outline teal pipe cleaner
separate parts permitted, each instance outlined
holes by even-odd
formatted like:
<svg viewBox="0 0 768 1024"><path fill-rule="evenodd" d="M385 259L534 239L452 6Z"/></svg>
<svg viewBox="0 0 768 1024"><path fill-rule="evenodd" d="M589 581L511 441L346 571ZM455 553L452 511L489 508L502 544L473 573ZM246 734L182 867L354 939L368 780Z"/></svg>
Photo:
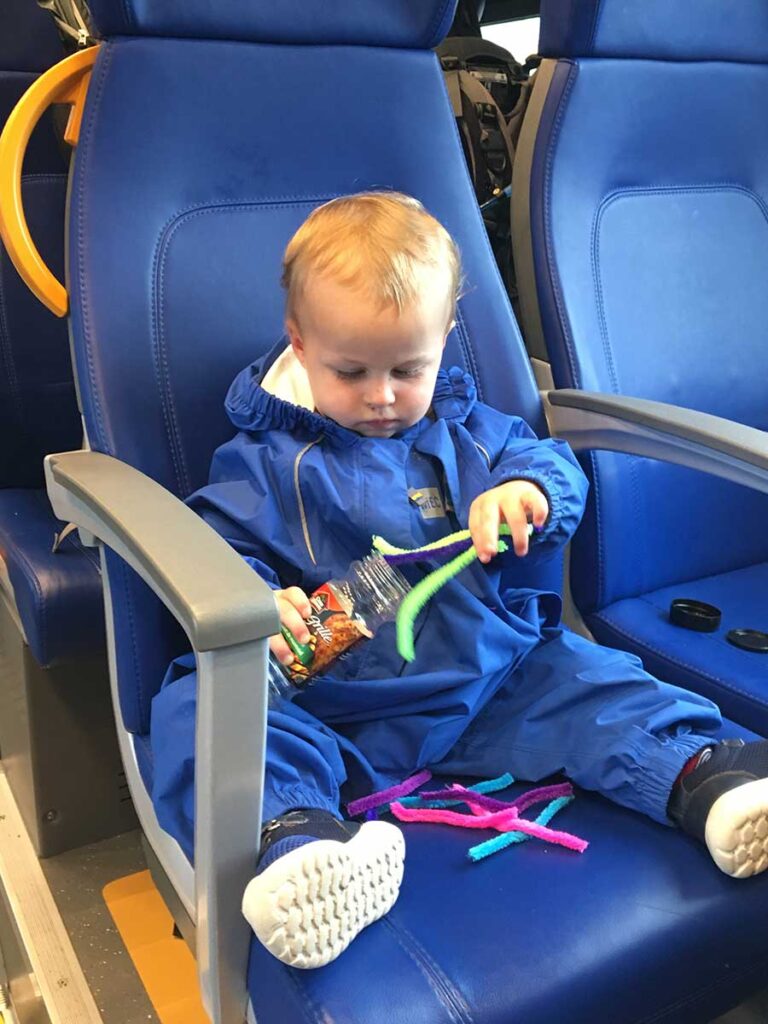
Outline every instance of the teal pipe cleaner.
<svg viewBox="0 0 768 1024"><path fill-rule="evenodd" d="M477 553L472 543L470 531L464 530L452 534L436 542L411 550L397 548L378 536L373 536L373 548L392 564L435 559L459 551L461 552L444 565L431 572L412 588L400 604L396 618L397 651L408 662L415 660L414 623L420 611L436 593L477 558ZM511 535L510 526L502 523L499 528L500 538ZM497 554L508 550L508 544L499 538ZM529 537L534 528L529 525Z"/></svg>

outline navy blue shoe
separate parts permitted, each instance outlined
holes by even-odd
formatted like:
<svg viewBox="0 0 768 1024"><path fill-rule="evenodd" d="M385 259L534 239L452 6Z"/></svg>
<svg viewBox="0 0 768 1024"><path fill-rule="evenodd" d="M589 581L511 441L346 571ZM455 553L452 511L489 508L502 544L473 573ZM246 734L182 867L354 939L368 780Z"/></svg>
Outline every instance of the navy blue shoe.
<svg viewBox="0 0 768 1024"><path fill-rule="evenodd" d="M686 832L705 842L714 861L722 871L734 877L745 878L768 869L768 740L745 743L741 740L728 740L703 748L694 767L675 784L668 806L669 817Z"/></svg>
<svg viewBox="0 0 768 1024"><path fill-rule="evenodd" d="M382 821L370 821L363 824L342 821L327 812L314 809L292 811L267 824L262 833L262 847L257 873L246 888L241 909L258 939L280 961L294 967L309 969L325 965L340 955L361 930L387 913L396 901L402 879L405 853L403 833L395 825Z"/></svg>

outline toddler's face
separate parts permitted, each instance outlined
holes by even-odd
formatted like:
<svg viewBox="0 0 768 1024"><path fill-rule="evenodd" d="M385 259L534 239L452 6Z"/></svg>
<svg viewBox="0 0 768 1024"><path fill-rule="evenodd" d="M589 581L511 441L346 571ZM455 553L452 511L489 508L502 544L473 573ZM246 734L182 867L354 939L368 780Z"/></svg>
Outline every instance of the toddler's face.
<svg viewBox="0 0 768 1024"><path fill-rule="evenodd" d="M296 319L287 319L286 326L294 351L306 370L318 412L349 429L370 437L390 437L420 421L429 409L448 331L446 283L445 276L435 271L426 276L419 301L399 315L396 309L377 310L369 299L329 279L318 277L307 281Z"/></svg>

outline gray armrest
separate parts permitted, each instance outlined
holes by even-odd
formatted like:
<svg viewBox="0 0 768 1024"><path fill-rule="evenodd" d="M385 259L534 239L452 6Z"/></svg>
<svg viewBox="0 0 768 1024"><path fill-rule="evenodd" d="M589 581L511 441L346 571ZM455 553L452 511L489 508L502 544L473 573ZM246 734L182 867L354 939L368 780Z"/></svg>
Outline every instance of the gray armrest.
<svg viewBox="0 0 768 1024"><path fill-rule="evenodd" d="M569 389L544 392L545 409L551 433L568 441L575 450L606 449L672 462L709 473L764 492L768 492L768 433L719 417L655 401Z"/></svg>
<svg viewBox="0 0 768 1024"><path fill-rule="evenodd" d="M248 998L246 982L250 929L239 908L243 892L254 870L259 845L266 737L268 637L280 629L273 592L223 539L179 500L148 477L113 458L89 451L51 455L45 459L48 491L56 516L86 529L130 564L178 619L194 646L197 664L197 708L195 758L195 837L194 910L198 969L204 1005L214 1024L243 1024ZM126 775L147 837L156 836L159 828L135 763L132 743L122 724L116 680L111 681ZM170 838L162 832L154 849L168 871L161 851ZM113 626L108 613L108 637L113 648ZM108 610L111 603L108 580L104 581ZM114 651L110 655L114 675Z"/></svg>
<svg viewBox="0 0 768 1024"><path fill-rule="evenodd" d="M85 451L49 455L45 461L48 493L57 518L82 526L116 551L153 587L182 625L197 651L208 651L272 635L280 629L272 591L223 539L181 501L154 481L128 465L106 455Z"/></svg>

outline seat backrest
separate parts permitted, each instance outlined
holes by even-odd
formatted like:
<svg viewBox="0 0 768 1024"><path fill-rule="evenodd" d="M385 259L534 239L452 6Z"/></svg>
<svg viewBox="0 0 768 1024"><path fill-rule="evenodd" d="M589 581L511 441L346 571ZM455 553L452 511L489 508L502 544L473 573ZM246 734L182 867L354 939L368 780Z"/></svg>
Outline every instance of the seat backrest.
<svg viewBox="0 0 768 1024"><path fill-rule="evenodd" d="M45 309L22 283L0 241L0 449L0 488L43 486L43 455L52 452L81 447L81 430L74 389L66 324ZM5 0L0 7L0 125L4 124L15 104L39 74L65 56L52 19L30 0ZM64 217L67 167L49 115L38 125L27 150L22 189L31 233L44 259L61 277L64 263Z"/></svg>
<svg viewBox="0 0 768 1024"><path fill-rule="evenodd" d="M482 400L525 417L536 430L544 427L529 365L479 217L434 46L451 23L452 0L336 0L296 0L273 5L187 0L158 4L95 0L91 12L106 37L90 86L72 180L68 261L73 343L90 446L129 462L184 498L205 482L213 450L234 432L223 411L223 398L235 373L272 345L282 332L283 298L279 284L281 253L288 239L314 206L331 197L372 187L397 188L418 196L456 237L462 250L467 284L445 358L474 374ZM154 599L132 574L109 559L123 716L129 730L147 731L149 702L179 641ZM520 580L554 589L558 584L556 564Z"/></svg>
<svg viewBox="0 0 768 1024"><path fill-rule="evenodd" d="M536 288L523 307L526 333L543 332L556 385L655 399L726 417L763 429L768 428L768 287L768 136L764 113L768 100L768 7L763 0L675 0L542 0L540 51L545 55L525 131L536 138L515 168L522 203L527 201L532 245L516 253L519 269L528 258ZM573 591L581 611L590 612L623 598L768 559L767 498L704 475L647 460L602 453L586 460L593 484L587 515L573 548Z"/></svg>

